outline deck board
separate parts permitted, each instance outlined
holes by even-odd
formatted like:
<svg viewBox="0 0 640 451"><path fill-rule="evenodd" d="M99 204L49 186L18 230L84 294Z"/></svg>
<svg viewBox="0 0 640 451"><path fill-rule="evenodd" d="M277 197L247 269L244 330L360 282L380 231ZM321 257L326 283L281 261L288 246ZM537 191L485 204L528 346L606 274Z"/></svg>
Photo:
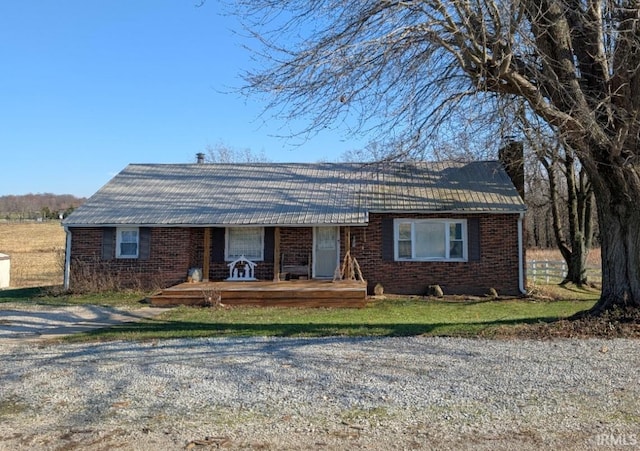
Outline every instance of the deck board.
<svg viewBox="0 0 640 451"><path fill-rule="evenodd" d="M209 305L205 298L215 292L219 292L221 301L225 305L245 305L291 307L363 307L367 301L367 286L365 282L357 281L295 280L278 282L264 281L238 282L217 282L183 283L165 289L149 298L150 302L155 306L196 305Z"/></svg>

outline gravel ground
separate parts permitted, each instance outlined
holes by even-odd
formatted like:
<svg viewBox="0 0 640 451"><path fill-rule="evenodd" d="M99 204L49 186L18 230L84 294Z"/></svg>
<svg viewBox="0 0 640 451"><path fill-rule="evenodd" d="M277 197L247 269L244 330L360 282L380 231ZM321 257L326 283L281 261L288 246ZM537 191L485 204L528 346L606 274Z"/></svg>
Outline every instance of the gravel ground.
<svg viewBox="0 0 640 451"><path fill-rule="evenodd" d="M0 343L0 449L102 450L215 449L389 449L632 449L640 447L640 350L638 340L480 340L452 338L266 338L175 340L86 344Z"/></svg>
<svg viewBox="0 0 640 451"><path fill-rule="evenodd" d="M85 332L95 329L107 327L126 322L134 322L159 315L167 309L148 307L134 309L109 307L94 305L87 305L52 307L45 305L33 305L3 303L0 312L0 348L6 343L17 341L34 340L39 341L43 339L54 338L76 333Z"/></svg>

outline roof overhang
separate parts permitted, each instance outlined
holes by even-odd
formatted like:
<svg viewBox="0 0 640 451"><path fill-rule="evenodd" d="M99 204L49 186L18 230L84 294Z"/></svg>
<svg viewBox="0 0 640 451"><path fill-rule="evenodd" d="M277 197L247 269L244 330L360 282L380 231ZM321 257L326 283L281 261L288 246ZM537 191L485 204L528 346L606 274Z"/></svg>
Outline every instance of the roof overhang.
<svg viewBox="0 0 640 451"><path fill-rule="evenodd" d="M368 212L371 214L429 214L431 215L436 214L459 215L476 215L499 214L510 214L517 215L526 212L526 207L521 209L507 210L401 210L393 211L371 210Z"/></svg>
<svg viewBox="0 0 640 451"><path fill-rule="evenodd" d="M97 224L83 224L73 223L63 224L67 228L92 228L115 227L143 227L166 228L206 228L210 227L214 228L239 227L312 227L363 227L368 225L368 223L319 223L301 224L297 223L291 224L215 224L144 224L119 223Z"/></svg>

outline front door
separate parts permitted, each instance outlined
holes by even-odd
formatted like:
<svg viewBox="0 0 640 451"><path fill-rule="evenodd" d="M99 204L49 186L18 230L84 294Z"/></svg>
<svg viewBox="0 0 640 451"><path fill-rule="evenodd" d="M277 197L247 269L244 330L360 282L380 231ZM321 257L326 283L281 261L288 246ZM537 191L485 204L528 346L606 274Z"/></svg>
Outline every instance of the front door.
<svg viewBox="0 0 640 451"><path fill-rule="evenodd" d="M338 227L314 227L313 277L318 278L332 278L339 262L339 238Z"/></svg>

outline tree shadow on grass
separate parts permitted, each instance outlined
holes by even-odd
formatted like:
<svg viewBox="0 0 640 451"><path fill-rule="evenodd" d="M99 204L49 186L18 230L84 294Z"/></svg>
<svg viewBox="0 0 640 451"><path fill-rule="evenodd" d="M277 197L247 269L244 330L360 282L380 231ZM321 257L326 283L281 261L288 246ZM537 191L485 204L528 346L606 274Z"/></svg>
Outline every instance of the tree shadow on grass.
<svg viewBox="0 0 640 451"><path fill-rule="evenodd" d="M552 323L560 319L556 317L536 317L534 318L453 323L382 323L378 324L336 323L271 323L267 324L251 323L236 323L172 321L153 319L119 325L106 329L101 329L87 332L75 337L80 340L87 339L109 340L114 339L143 339L222 337L317 337L338 336L369 337L436 336L456 336L460 337L491 336L490 331L499 327L546 323Z"/></svg>
<svg viewBox="0 0 640 451"><path fill-rule="evenodd" d="M0 290L0 303L19 302L31 302L36 298L45 296L53 287L29 287L27 288L20 288Z"/></svg>
<svg viewBox="0 0 640 451"><path fill-rule="evenodd" d="M65 291L61 285L55 286L48 286L19 288L0 290L0 307L3 304L22 304L26 306L39 305L50 307L61 307L83 305L91 306L118 307L126 306L133 307L147 306L146 293L130 291L81 294L76 294Z"/></svg>

